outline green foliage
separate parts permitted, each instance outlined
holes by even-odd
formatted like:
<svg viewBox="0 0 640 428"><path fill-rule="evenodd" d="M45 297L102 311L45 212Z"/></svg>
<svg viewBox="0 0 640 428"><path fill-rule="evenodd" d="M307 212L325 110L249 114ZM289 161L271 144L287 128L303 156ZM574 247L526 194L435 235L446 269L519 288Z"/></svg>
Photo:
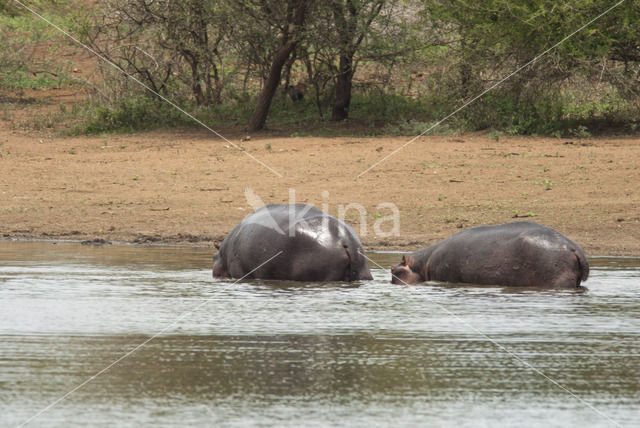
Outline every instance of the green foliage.
<svg viewBox="0 0 640 428"><path fill-rule="evenodd" d="M61 33L42 20L36 18L29 12L12 1L1 0L0 5L0 40L4 40L0 53L0 89L13 90L23 88L46 88L59 87L70 84L69 73L65 70L65 65L58 57L60 50L64 47L68 46L68 42ZM60 25L64 26L72 20L68 7L68 1L41 0L28 3L32 7L37 9L54 5L57 9L56 13L49 16L50 20Z"/></svg>
<svg viewBox="0 0 640 428"><path fill-rule="evenodd" d="M212 127L242 127L248 122L283 36L297 38L294 55L285 60L281 85L303 83L304 99L293 103L280 89L271 104L267 126L272 131L290 134L348 132L350 125L360 133L418 135L487 89L493 89L433 129L433 134L489 129L497 140L504 133L586 137L613 126L634 131L638 128L640 79L640 2L627 1L549 51L551 47L614 4L604 0L571 0L567 1L441 0L435 2L418 0L333 0L313 3L303 29L280 26L287 8L262 7L277 2L198 0L146 3L114 0L95 10L92 22L75 7L76 0L33 0L28 4L78 36L154 90L172 99ZM0 52L0 89L47 88L76 84L60 52L69 53L68 40L54 29L9 0L0 0L0 40L7 41ZM50 127L63 117L84 120L75 131L97 133L174 126L195 126L193 120L139 88L134 82L107 66L98 69L102 78L86 84L94 95L78 115L64 112L40 119L43 127ZM350 103L346 103L347 120L334 125L328 121L338 98L339 76L353 72Z"/></svg>
<svg viewBox="0 0 640 428"><path fill-rule="evenodd" d="M351 118L358 119L367 121L371 127L379 126L386 122L399 123L414 120L426 120L435 119L429 110L429 106L420 100L395 94L374 93L368 92L363 94L357 93L354 96L351 109Z"/></svg>
<svg viewBox="0 0 640 428"><path fill-rule="evenodd" d="M629 2L612 10L600 19L552 49L558 42L612 6L610 2L599 0L576 0L560 3L548 0L539 2L519 1L483 0L471 3L459 0L445 0L426 4L425 20L433 22L440 33L452 35L446 44L450 47L448 54L453 61L448 75L446 88L438 90L448 94L453 103L459 105L505 77L510 76L496 88L459 113L460 121L468 129L502 129L512 134L567 134L570 130L583 129L582 135L586 135L586 122L621 120L629 117L630 101L637 97L639 84L637 64L640 60L640 32L637 24L640 18L640 6L635 2ZM592 94L586 102L577 102L570 97L568 89ZM625 79L628 61L635 61L635 79ZM612 102L611 87L619 88L613 98L620 102ZM520 68L518 73L508 76Z"/></svg>
<svg viewBox="0 0 640 428"><path fill-rule="evenodd" d="M74 133L82 133L97 134L107 132L128 132L136 130L145 130L175 126L183 126L187 124L188 118L173 107L157 99L142 95L126 98L112 107L98 106L89 110L84 124L74 130Z"/></svg>
<svg viewBox="0 0 640 428"><path fill-rule="evenodd" d="M65 85L72 83L68 76L70 75L61 69L58 73L52 74L43 72L37 73L28 71L22 68L5 73L0 72L0 88L4 89L13 90L23 88L36 89L55 88L59 88Z"/></svg>
<svg viewBox="0 0 640 428"><path fill-rule="evenodd" d="M0 0L0 17L2 16L6 16L13 17L17 15L18 11L15 4L12 0Z"/></svg>

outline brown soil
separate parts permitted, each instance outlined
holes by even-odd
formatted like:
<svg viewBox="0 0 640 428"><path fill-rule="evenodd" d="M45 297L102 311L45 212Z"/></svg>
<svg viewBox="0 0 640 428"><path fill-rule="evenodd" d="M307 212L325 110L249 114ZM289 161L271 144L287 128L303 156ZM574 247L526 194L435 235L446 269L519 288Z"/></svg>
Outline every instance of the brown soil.
<svg viewBox="0 0 640 428"><path fill-rule="evenodd" d="M473 225L507 222L522 217L552 226L583 246L588 254L640 255L640 138L565 139L512 137L491 138L487 135L422 137L358 179L358 174L408 141L410 137L352 138L283 138L255 136L248 141L232 140L244 149L239 150L206 131L192 130L89 137L55 137L17 130L15 119L29 114L29 106L20 105L0 119L0 238L97 239L131 242L195 243L210 245L212 240L223 238L251 209L244 192L249 188L266 203L290 201L290 192L295 190L295 201L311 203L337 216L340 208L354 202L366 208L366 220L361 225L359 212L352 208L346 215L367 248L420 248ZM378 223L383 233L392 230L391 209L378 204L393 203L400 212L399 236L376 235L374 225ZM255 157L283 175L279 177L247 155Z"/></svg>

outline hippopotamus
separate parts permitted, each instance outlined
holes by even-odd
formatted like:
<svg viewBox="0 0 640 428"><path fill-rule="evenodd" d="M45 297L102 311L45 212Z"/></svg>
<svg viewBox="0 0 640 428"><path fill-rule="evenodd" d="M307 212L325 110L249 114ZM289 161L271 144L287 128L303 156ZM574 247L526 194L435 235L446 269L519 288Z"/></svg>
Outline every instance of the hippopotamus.
<svg viewBox="0 0 640 428"><path fill-rule="evenodd" d="M393 284L413 284L425 281L435 281L491 285L545 287L552 288L579 288L581 281L586 281L589 273L589 266L583 250L575 243L551 227L527 221L517 221L504 224L474 227L460 232L444 240L403 257L402 262L391 268Z"/></svg>
<svg viewBox="0 0 640 428"><path fill-rule="evenodd" d="M349 225L309 205L303 204L273 204L262 207L250 214L230 232L221 244L215 245L219 250L213 257L213 277L249 278L303 281L345 281L368 280L372 278L362 245L355 232Z"/></svg>

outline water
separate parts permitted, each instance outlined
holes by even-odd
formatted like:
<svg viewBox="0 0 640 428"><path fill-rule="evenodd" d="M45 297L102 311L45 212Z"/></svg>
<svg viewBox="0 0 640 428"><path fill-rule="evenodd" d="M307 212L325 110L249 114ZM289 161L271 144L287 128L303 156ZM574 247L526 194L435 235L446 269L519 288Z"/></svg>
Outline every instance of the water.
<svg viewBox="0 0 640 428"><path fill-rule="evenodd" d="M390 284L388 266L397 262L399 254L374 253L369 256L388 269L373 269L374 281L352 284L307 284L260 281L237 283L211 279L211 251L205 249L121 246L91 247L69 244L0 242L0 426L20 425L50 427L120 426L311 427L337 426L466 427L640 427L640 258L593 258L588 292L440 285L399 286Z"/></svg>

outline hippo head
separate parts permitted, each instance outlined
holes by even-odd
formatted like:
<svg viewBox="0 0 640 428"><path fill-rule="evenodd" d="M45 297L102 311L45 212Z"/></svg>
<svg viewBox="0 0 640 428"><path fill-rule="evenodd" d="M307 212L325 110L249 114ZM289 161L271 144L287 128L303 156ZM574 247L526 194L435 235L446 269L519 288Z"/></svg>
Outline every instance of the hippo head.
<svg viewBox="0 0 640 428"><path fill-rule="evenodd" d="M221 252L219 251L213 255L213 266L212 271L213 277L229 277L225 264L221 256ZM220 250L220 243L215 240L214 245L216 249Z"/></svg>
<svg viewBox="0 0 640 428"><path fill-rule="evenodd" d="M391 268L392 280L392 284L415 284L419 282L423 281L419 273L412 270L414 259L410 257L403 256L401 263Z"/></svg>

